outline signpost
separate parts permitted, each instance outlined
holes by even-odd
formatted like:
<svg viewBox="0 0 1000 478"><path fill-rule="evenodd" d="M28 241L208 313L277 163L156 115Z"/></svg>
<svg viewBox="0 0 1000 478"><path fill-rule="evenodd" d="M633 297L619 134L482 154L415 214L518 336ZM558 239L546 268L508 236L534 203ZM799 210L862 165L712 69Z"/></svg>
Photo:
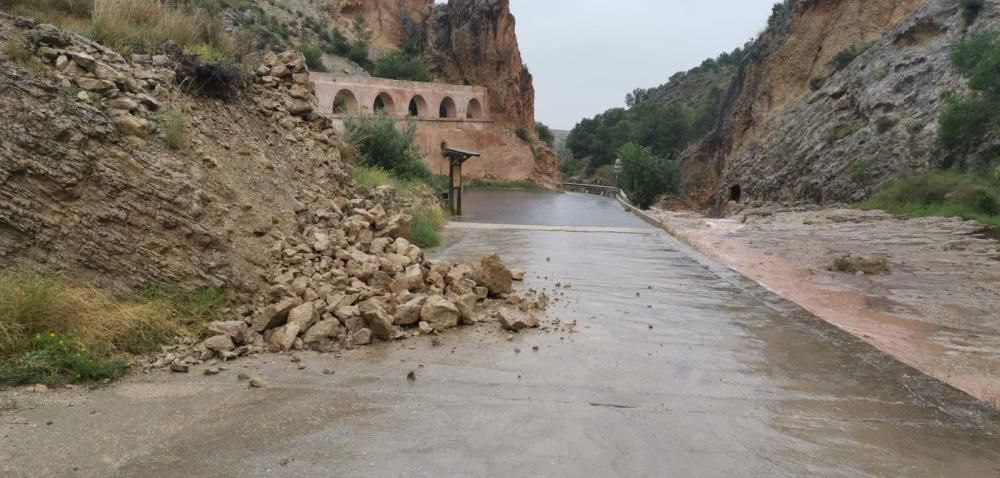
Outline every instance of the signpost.
<svg viewBox="0 0 1000 478"><path fill-rule="evenodd" d="M462 216L462 191L463 187L462 166L464 162L473 157L480 157L480 153L472 152L454 148L445 148L445 157L449 160L450 168L449 193L449 204L452 215L457 216Z"/></svg>

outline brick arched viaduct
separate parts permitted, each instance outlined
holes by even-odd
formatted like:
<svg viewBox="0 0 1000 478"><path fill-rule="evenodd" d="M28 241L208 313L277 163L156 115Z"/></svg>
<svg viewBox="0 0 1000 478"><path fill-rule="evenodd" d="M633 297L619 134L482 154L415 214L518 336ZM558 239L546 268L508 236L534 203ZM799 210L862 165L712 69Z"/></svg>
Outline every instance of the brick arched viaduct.
<svg viewBox="0 0 1000 478"><path fill-rule="evenodd" d="M389 80L377 78L341 76L321 73L311 73L312 85L319 103L319 111L331 118L338 129L343 132L343 120L349 115L381 110L397 118L401 122L411 120L417 123L418 144L434 174L447 174L448 164L442 153L442 146L446 145L481 152L483 156L466 164L464 171L469 177L508 180L526 180L532 178L535 170L535 156L528 144L517 138L512 129L498 125L491 117L488 91L485 87Z"/></svg>
<svg viewBox="0 0 1000 478"><path fill-rule="evenodd" d="M489 121L487 91L485 87L402 81L363 77L342 77L328 74L312 73L311 77L320 106L320 110L331 116L340 116L380 110L400 118L410 117L422 121Z"/></svg>

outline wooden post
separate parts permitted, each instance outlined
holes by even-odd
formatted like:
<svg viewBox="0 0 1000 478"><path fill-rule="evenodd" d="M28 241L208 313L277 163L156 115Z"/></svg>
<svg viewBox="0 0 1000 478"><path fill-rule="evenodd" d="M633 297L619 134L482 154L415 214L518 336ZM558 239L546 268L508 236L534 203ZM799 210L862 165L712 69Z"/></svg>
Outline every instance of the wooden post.
<svg viewBox="0 0 1000 478"><path fill-rule="evenodd" d="M462 162L457 161L452 157L450 164L450 189L449 193L450 209L453 215L458 216L462 216L462 203L461 199L462 193Z"/></svg>
<svg viewBox="0 0 1000 478"><path fill-rule="evenodd" d="M462 166L464 162L473 157L480 157L479 153L472 152L451 148L445 148L444 154L449 161L449 204L452 215L457 216L462 216L462 191L463 187Z"/></svg>

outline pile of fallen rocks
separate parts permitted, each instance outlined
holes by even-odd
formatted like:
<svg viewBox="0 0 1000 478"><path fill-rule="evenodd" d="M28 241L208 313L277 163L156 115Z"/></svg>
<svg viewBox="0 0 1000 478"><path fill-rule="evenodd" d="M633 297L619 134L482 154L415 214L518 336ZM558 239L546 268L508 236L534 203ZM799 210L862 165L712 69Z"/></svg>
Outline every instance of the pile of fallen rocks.
<svg viewBox="0 0 1000 478"><path fill-rule="evenodd" d="M275 120L281 127L292 132L285 136L286 141L293 142L300 141L309 130L322 132L313 134L313 140L328 142L336 136L330 120L317 112L316 101L305 58L300 52L288 51L280 53L267 53L255 71L256 87L253 97L261 113Z"/></svg>
<svg viewBox="0 0 1000 478"><path fill-rule="evenodd" d="M389 214L375 199L306 197L297 218L300 233L291 238L261 227L259 233L276 239L271 251L273 262L266 298L254 306L245 308L236 320L209 324L208 329L216 335L187 347L171 347L150 365L186 372L188 366L215 358L226 360L249 354L303 350L333 352L381 341L386 342L439 333L457 326L496 321L503 329L514 331L540 326L534 312L547 307L548 297L543 293L515 294L513 287L514 280L523 280L524 272L512 271L495 254L484 257L475 265L426 260L421 248L407 241L411 217L404 214Z"/></svg>

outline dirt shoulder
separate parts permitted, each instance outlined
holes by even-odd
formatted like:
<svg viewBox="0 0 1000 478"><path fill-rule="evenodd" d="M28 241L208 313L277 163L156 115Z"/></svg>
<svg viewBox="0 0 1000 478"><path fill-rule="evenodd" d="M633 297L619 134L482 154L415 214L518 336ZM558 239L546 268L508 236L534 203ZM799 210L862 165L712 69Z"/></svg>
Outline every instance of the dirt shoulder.
<svg viewBox="0 0 1000 478"><path fill-rule="evenodd" d="M710 219L691 213L656 209L648 215L674 236L825 320L849 332L908 365L996 406L1000 405L1000 242L987 236L978 223L946 218L903 219L882 212L841 209L807 211L797 210L750 210L726 219ZM887 275L848 274L831 270L834 260L847 255L886 258L891 272Z"/></svg>

